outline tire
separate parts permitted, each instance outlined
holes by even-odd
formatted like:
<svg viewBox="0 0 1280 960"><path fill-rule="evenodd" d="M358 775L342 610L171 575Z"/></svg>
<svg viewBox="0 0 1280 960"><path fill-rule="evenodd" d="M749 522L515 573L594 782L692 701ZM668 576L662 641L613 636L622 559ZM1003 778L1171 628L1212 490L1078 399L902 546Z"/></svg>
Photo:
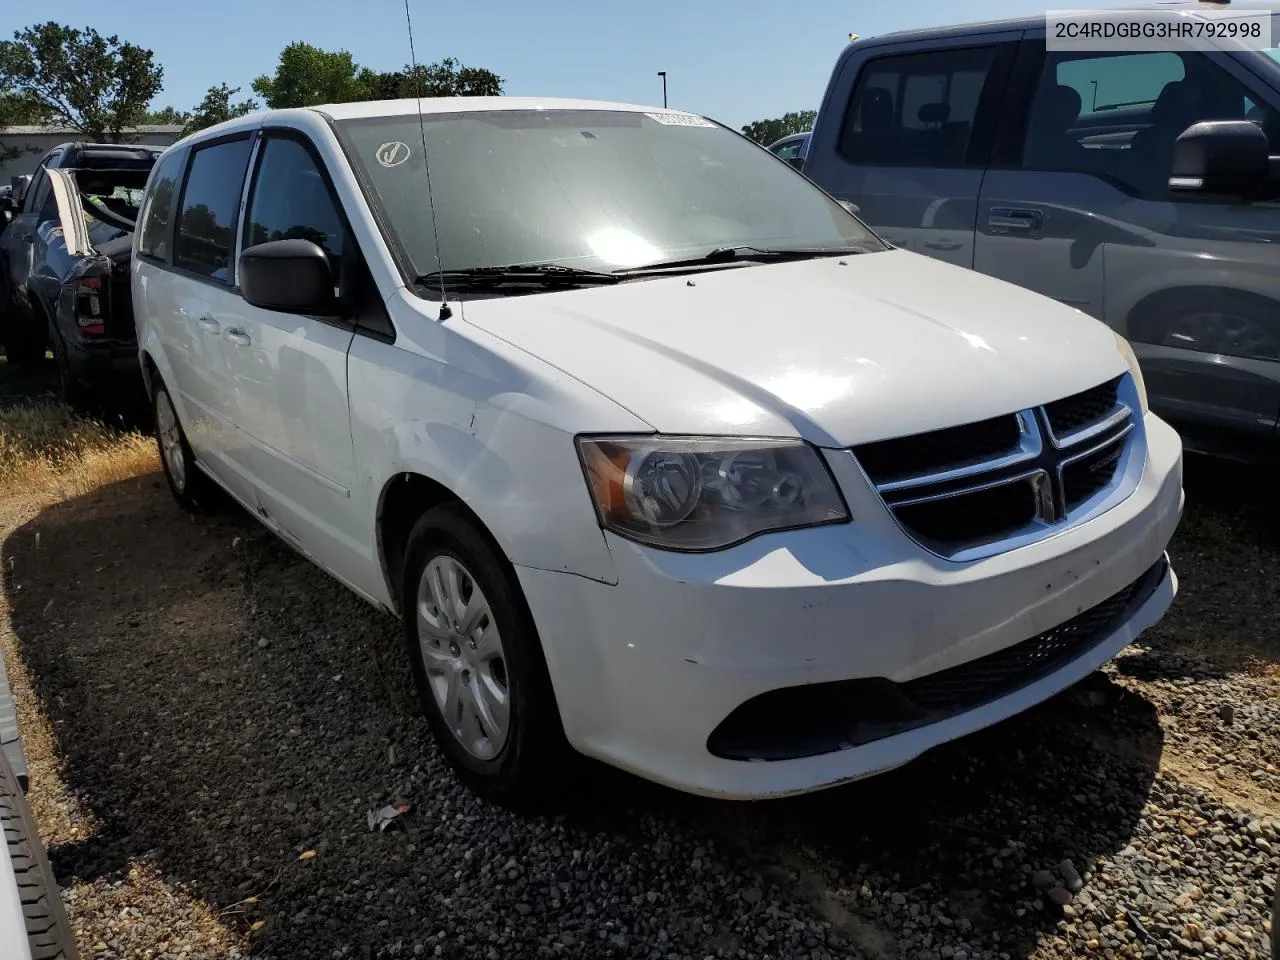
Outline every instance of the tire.
<svg viewBox="0 0 1280 960"><path fill-rule="evenodd" d="M46 336L42 328L33 323L25 321L10 304L1 330L6 357L9 363L21 367L34 367L44 362L48 345Z"/></svg>
<svg viewBox="0 0 1280 960"><path fill-rule="evenodd" d="M415 524L407 545L400 591L404 637L422 707L440 749L460 780L482 798L515 809L538 809L553 799L569 754L539 638L511 565L485 534L455 505L428 510ZM457 624L458 617L439 616L450 600L464 600L463 607L482 600L473 624ZM504 703L507 723L501 724Z"/></svg>
<svg viewBox="0 0 1280 960"><path fill-rule="evenodd" d="M18 887L26 924L28 941L33 960L78 960L79 955L51 867L38 833L36 822L16 778L4 757L0 753L0 820Z"/></svg>
<svg viewBox="0 0 1280 960"><path fill-rule="evenodd" d="M96 399L94 392L76 378L71 370L64 343L60 335L52 332L49 337L56 366L59 374L60 390L63 400L70 408L79 413L92 413L96 406Z"/></svg>
<svg viewBox="0 0 1280 960"><path fill-rule="evenodd" d="M153 412L158 451L167 483L176 501L186 510L193 513L211 512L221 503L221 490L198 467L166 386L157 379L153 400Z"/></svg>

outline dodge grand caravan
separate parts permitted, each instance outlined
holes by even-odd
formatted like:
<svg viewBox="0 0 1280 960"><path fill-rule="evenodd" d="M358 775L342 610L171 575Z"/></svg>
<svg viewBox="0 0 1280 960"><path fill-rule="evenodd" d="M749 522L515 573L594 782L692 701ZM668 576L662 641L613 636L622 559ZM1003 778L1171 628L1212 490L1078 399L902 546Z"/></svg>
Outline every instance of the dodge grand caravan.
<svg viewBox="0 0 1280 960"><path fill-rule="evenodd" d="M847 47L832 72L802 169L832 195L858 203L861 217L893 245L1025 286L1097 317L1132 341L1147 380L1153 409L1178 426L1188 446L1205 452L1269 460L1280 458L1280 273L1276 251L1280 235L1280 74L1280 46L1261 50L1224 38L1217 51L1189 41L1163 49L1047 49L1044 13L1036 17L903 32L860 40ZM1169 186L1180 135L1207 120L1217 131L1199 131L1204 156L1251 168L1252 175L1214 186L1179 177ZM1189 20L1260 15L1254 6L1175 4L1088 13L1088 18ZM1272 15L1271 44L1280 44L1280 16Z"/></svg>
<svg viewBox="0 0 1280 960"><path fill-rule="evenodd" d="M1042 701L1097 668L1163 615L1177 588L1165 551L1181 512L1181 442L1148 408L1142 376L1128 344L1094 318L1021 288L887 246L847 210L778 158L703 116L636 105L505 98L384 101L263 113L209 128L168 149L147 184L132 271L139 344L167 481L180 504L199 509L225 491L305 556L372 603L399 614L422 702L440 747L463 779L487 796L515 803L553 786L568 747L677 788L725 798L758 798L812 790L882 771Z"/></svg>

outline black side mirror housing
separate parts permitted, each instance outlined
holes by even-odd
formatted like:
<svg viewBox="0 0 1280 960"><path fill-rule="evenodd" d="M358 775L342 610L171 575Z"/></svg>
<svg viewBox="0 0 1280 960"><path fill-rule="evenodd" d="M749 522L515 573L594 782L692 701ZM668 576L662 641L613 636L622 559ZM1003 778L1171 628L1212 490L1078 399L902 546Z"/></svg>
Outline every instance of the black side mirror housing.
<svg viewBox="0 0 1280 960"><path fill-rule="evenodd" d="M303 239L286 239L255 245L244 249L240 257L238 278L242 295L247 302L262 309L323 317L335 317L343 314L342 306L335 292L336 278L329 257L322 248L312 241Z"/></svg>
<svg viewBox="0 0 1280 960"><path fill-rule="evenodd" d="M1274 165L1270 157L1267 136L1257 124L1244 120L1199 122L1187 128L1176 140L1168 184L1170 191L1252 197L1266 191Z"/></svg>
<svg viewBox="0 0 1280 960"><path fill-rule="evenodd" d="M804 158L801 156L793 156L791 157L785 158L785 161L797 170L803 170Z"/></svg>

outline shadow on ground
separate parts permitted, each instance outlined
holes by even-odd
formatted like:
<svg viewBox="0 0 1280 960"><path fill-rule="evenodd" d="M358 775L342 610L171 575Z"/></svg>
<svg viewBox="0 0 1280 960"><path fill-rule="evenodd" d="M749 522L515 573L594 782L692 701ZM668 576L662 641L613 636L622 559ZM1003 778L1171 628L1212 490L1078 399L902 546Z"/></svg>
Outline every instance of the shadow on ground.
<svg viewBox="0 0 1280 960"><path fill-rule="evenodd" d="M761 805L733 805L686 798L595 767L583 774L567 817L523 820L481 805L460 789L438 759L413 702L396 625L261 532L243 513L195 519L178 512L159 478L148 475L48 508L4 543L4 564L15 633L66 760L65 779L101 822L92 839L54 851L63 878L111 875L144 854L219 910L256 895L260 902L225 914L242 929L261 918L261 955L327 958L343 946L376 951L441 935L444 956L480 953L504 930L504 956L639 954L792 953L816 948L891 958L919 941L922 916L946 917L930 935L1024 956L1061 915L1034 897L1029 872L1070 857L1079 868L1125 845L1153 784L1162 738L1152 706L1101 677L1017 719L935 752L902 770L813 797ZM401 796L418 804L404 832L368 833L365 810ZM1093 749L1079 731L1099 710L1131 745L1123 757Z"/></svg>

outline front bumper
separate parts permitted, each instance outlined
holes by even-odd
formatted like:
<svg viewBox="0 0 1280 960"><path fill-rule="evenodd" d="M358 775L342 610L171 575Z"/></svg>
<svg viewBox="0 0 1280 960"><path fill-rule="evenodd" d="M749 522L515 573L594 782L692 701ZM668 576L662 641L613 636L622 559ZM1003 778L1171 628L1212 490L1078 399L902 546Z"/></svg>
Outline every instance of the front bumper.
<svg viewBox="0 0 1280 960"><path fill-rule="evenodd" d="M1175 431L1154 416L1146 417L1148 459L1136 491L1108 512L1037 543L972 562L958 563L927 554L897 527L883 507L857 496L849 498L855 523L766 536L715 554L690 555L655 551L609 535L619 579L613 586L562 573L518 566L518 575L539 629L567 737L577 750L678 789L723 798L752 799L810 791L891 769L936 746L1025 710L1094 671L1161 617L1177 590L1171 568L1147 596L1076 658L1041 678L957 715L864 744L794 759L745 761L717 756L708 749L708 737L744 702L783 687L877 677L900 683L956 667L1035 637L1100 604L1140 578L1162 558L1182 513L1181 446ZM846 491L858 485L837 466L837 479Z"/></svg>

